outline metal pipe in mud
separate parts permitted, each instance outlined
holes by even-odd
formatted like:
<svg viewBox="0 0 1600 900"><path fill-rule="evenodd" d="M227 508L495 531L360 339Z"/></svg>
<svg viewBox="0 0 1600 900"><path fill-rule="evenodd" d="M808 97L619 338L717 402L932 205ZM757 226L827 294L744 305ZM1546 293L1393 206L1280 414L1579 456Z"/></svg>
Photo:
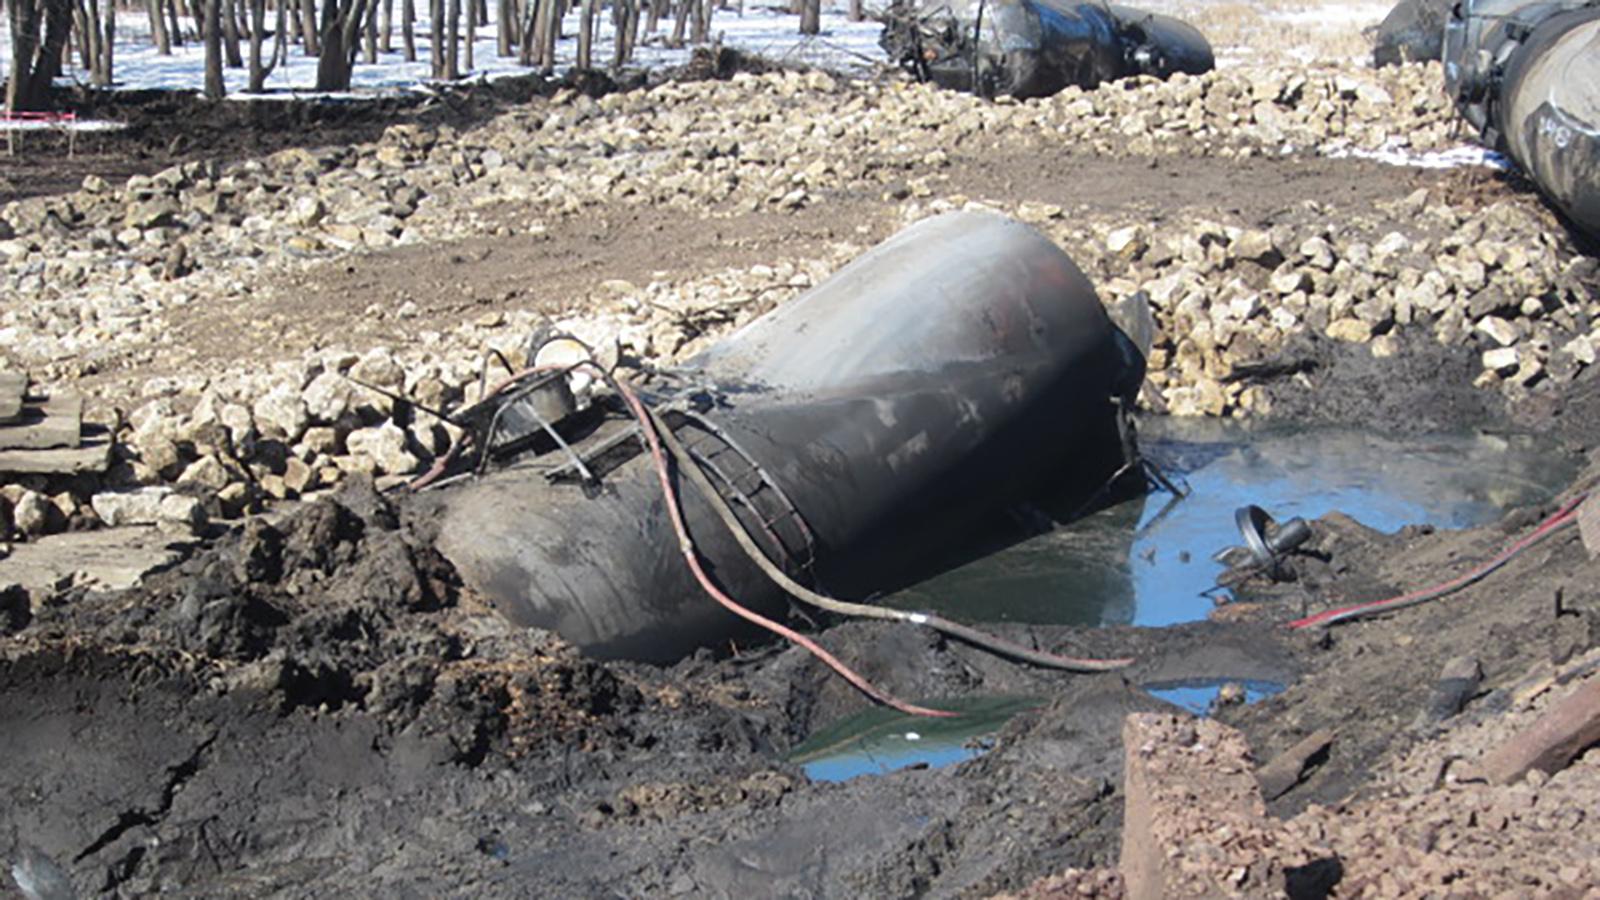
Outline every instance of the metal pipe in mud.
<svg viewBox="0 0 1600 900"><path fill-rule="evenodd" d="M1463 0L1455 8L1444 35L1444 57L1447 88L1463 117L1478 129L1485 143L1509 155L1537 184L1548 200L1584 231L1600 237L1600 2L1585 0Z"/></svg>
<svg viewBox="0 0 1600 900"><path fill-rule="evenodd" d="M908 585L976 553L991 522L1020 501L1092 497L1125 462L1115 399L1142 381L1143 359L1107 316L1088 281L1063 252L1027 226L990 214L958 213L924 221L875 248L805 295L751 323L651 389L649 398L690 453L705 463L748 531L796 580L844 596L868 596ZM599 489L548 481L531 459L446 490L439 545L472 588L517 623L554 630L592 655L666 661L747 633L733 616L705 599L683 564L649 461L636 442L602 441L598 434L574 445L603 468ZM717 586L765 616L787 611L784 593L743 553L699 491L680 491L687 526Z"/></svg>

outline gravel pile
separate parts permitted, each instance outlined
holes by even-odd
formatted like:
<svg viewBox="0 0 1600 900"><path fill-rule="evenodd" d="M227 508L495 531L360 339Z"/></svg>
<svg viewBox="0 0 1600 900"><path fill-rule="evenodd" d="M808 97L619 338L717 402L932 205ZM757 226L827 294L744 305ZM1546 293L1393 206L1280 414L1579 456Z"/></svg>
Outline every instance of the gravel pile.
<svg viewBox="0 0 1600 900"><path fill-rule="evenodd" d="M294 151L223 166L193 163L115 185L91 176L77 193L10 204L0 211L0 291L16 299L0 312L0 341L13 365L48 383L101 374L105 398L128 412L121 436L129 445L113 474L99 482L20 481L0 492L0 511L25 535L101 521L169 521L181 527L324 489L350 471L402 478L448 447L450 430L427 414L407 412L344 377L406 395L434 410L473 397L486 347L515 353L538 320L532 313L495 314L445 332L420 330L411 346L325 349L251 373L212 368L177 377L148 378L147 373L180 369L169 323L192 306L236 303L275 277L402 245L545 228L615 203L665 207L698 217L799 210L847 192L880 195L908 221L976 201L951 194L941 178L953 149L1066 143L1100 155L1276 155L1346 148L1436 150L1452 145L1437 65L1368 70L1242 67L1161 82L1141 78L1025 103L990 103L920 85L841 82L824 73L740 75L726 82L677 83L594 99L570 91L461 132L397 124L370 145ZM1001 210L1037 224L1079 261L1109 302L1144 290L1160 325L1152 360L1152 404L1182 415L1243 415L1264 412L1263 395L1234 374L1240 365L1270 359L1289 337L1308 332L1393 356L1408 338L1470 345L1482 353L1482 384L1515 396L1568 382L1600 349L1595 260L1577 256L1546 213L1514 201L1461 210L1421 191L1367 217L1332 222L1315 203L1271 230L1179 209L1160 228L1031 202ZM864 247L840 246L826 258L783 260L666 283L605 282L574 302L569 328L589 340L647 361L674 360L825 277ZM137 500L92 500L96 492L136 490ZM373 311L405 320L415 305Z"/></svg>
<svg viewBox="0 0 1600 900"><path fill-rule="evenodd" d="M1515 737L1541 713L1583 685L1579 682L1538 692L1501 691L1506 708L1487 700L1491 708L1416 749L1397 765L1375 797L1353 800L1332 808L1313 806L1288 823L1290 834L1303 841L1331 846L1338 854L1345 870L1336 897L1432 897L1463 890L1479 896L1587 896L1600 881L1600 839L1593 822L1600 805L1600 748L1592 748L1567 767L1551 775L1535 770L1514 784L1495 786L1478 775L1475 764L1489 751Z"/></svg>

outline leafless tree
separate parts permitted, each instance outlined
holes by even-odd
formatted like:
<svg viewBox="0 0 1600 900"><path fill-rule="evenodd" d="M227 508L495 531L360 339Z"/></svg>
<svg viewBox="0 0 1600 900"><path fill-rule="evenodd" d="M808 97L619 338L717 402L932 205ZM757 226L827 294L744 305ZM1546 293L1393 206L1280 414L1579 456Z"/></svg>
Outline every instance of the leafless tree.
<svg viewBox="0 0 1600 900"><path fill-rule="evenodd" d="M613 61L613 71L620 70L631 59L637 39L639 26L639 0L614 0L613 5L614 44Z"/></svg>
<svg viewBox="0 0 1600 900"><path fill-rule="evenodd" d="M498 0L499 11L497 25L497 54L502 58L511 56L517 37L516 23L520 20L520 14L516 0Z"/></svg>
<svg viewBox="0 0 1600 900"><path fill-rule="evenodd" d="M322 49L318 62L316 91L341 91L349 89L356 54L359 48L359 35L371 0L327 0L324 12L323 28L320 38Z"/></svg>
<svg viewBox="0 0 1600 900"><path fill-rule="evenodd" d="M71 0L8 0L7 11L11 35L11 54L10 69L6 85L5 106L8 111L42 110L48 106L50 81L60 72L62 55L70 36L73 12Z"/></svg>
<svg viewBox="0 0 1600 900"><path fill-rule="evenodd" d="M245 67L240 48L240 37L237 14L237 5L235 0L223 0L220 16L222 23L223 46L227 67L236 69ZM109 4L116 0L107 0Z"/></svg>
<svg viewBox="0 0 1600 900"><path fill-rule="evenodd" d="M172 45L181 47L185 39L181 26L180 16L182 0L168 0L164 5L168 22L168 30L169 39Z"/></svg>
<svg viewBox="0 0 1600 900"><path fill-rule="evenodd" d="M300 0L300 6L301 28L303 36L303 48L306 56L318 56L320 52L320 47L315 0ZM335 0L328 0L331 4Z"/></svg>
<svg viewBox="0 0 1600 900"><path fill-rule="evenodd" d="M271 57L264 64L262 58L267 0L249 0L250 20L249 64L249 92L260 93L264 90L266 80L279 62L287 56L287 1L280 0L276 4L276 19L275 36Z"/></svg>
<svg viewBox="0 0 1600 900"><path fill-rule="evenodd" d="M152 38L157 49L158 54L166 56L171 54L171 43L168 33L161 0L148 0L147 5Z"/></svg>
<svg viewBox="0 0 1600 900"><path fill-rule="evenodd" d="M459 33L461 14L461 0L448 0L446 17L444 67L443 77L454 81L460 77L459 54Z"/></svg>
<svg viewBox="0 0 1600 900"><path fill-rule="evenodd" d="M380 5L376 0L368 3L366 16L362 31L363 35L363 51L366 62L370 65L378 62L378 20Z"/></svg>
<svg viewBox="0 0 1600 900"><path fill-rule="evenodd" d="M799 32L805 35L817 35L820 30L820 0L803 0L800 17Z"/></svg>
<svg viewBox="0 0 1600 900"><path fill-rule="evenodd" d="M592 68L592 47L594 32L596 26L595 5L595 0L581 0L578 40L575 64L579 70L587 70Z"/></svg>
<svg viewBox="0 0 1600 900"><path fill-rule="evenodd" d="M415 38L415 0L402 0L402 26L404 53L404 57L407 62L416 62L417 54Z"/></svg>
<svg viewBox="0 0 1600 900"><path fill-rule="evenodd" d="M222 0L204 0L204 22L202 28L205 50L204 64L205 72L204 94L209 100L221 100L226 92L222 66L221 26L220 22Z"/></svg>

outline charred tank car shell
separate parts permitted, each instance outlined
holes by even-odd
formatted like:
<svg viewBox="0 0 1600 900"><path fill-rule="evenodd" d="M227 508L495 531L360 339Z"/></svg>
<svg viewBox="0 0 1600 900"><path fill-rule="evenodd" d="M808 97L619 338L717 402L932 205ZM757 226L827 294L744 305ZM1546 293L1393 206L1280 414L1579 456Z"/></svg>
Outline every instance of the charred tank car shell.
<svg viewBox="0 0 1600 900"><path fill-rule="evenodd" d="M1390 11L1378 28L1374 43L1374 66L1379 67L1410 62L1435 61L1441 59L1444 29L1450 17L1453 4L1450 0L1401 0Z"/></svg>
<svg viewBox="0 0 1600 900"><path fill-rule="evenodd" d="M1006 512L1021 503L1053 503L1070 513L1099 495L1130 454L1113 398L1128 399L1143 381L1144 361L1127 337L1113 325L1089 283L1065 253L1028 226L985 213L957 213L923 221L870 251L809 292L752 322L646 392L769 557L796 578L843 597L860 598L900 588L972 557ZM606 431L630 440L631 419L615 417L572 446L603 474L589 487L546 478L539 458L522 458L475 481L437 491L445 510L438 545L472 589L515 623L554 630L591 655L666 661L749 634L695 585L676 543L651 461L634 440L600 451ZM782 617L787 599L742 552L703 496L686 484L679 494L689 530L710 576L741 604Z"/></svg>
<svg viewBox="0 0 1600 900"><path fill-rule="evenodd" d="M1600 237L1600 2L1529 2L1525 0L1461 0L1446 29L1444 41L1445 74L1448 90L1462 115L1478 129L1485 143L1509 155L1538 185L1547 198L1585 232Z"/></svg>
<svg viewBox="0 0 1600 900"><path fill-rule="evenodd" d="M891 57L922 80L987 96L1009 95L1018 99L1051 95L1072 84L1087 89L1112 80L1141 74L1164 78L1175 73L1202 74L1215 67L1211 45L1195 28L1177 19L1114 4L1049 0L952 0L948 2L923 2L919 5L903 5L891 10L881 42Z"/></svg>

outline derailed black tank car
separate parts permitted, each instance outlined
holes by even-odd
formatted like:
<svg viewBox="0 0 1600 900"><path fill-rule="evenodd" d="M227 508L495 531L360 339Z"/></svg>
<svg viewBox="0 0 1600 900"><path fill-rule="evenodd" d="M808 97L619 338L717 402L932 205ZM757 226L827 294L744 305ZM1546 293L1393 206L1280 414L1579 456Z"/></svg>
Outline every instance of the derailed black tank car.
<svg viewBox="0 0 1600 900"><path fill-rule="evenodd" d="M1563 0L1460 0L1445 31L1443 56L1447 89L1463 117L1478 130L1484 143L1507 154L1535 181L1549 200L1585 232L1600 237L1600 2Z"/></svg>
<svg viewBox="0 0 1600 900"><path fill-rule="evenodd" d="M1053 95L1071 84L1087 89L1105 82L1140 74L1164 78L1178 72L1200 75L1214 68L1213 49L1197 29L1178 19L1115 4L1045 0L921 0L891 8L880 42L892 59L922 80L984 96L1008 95L1020 99Z"/></svg>

